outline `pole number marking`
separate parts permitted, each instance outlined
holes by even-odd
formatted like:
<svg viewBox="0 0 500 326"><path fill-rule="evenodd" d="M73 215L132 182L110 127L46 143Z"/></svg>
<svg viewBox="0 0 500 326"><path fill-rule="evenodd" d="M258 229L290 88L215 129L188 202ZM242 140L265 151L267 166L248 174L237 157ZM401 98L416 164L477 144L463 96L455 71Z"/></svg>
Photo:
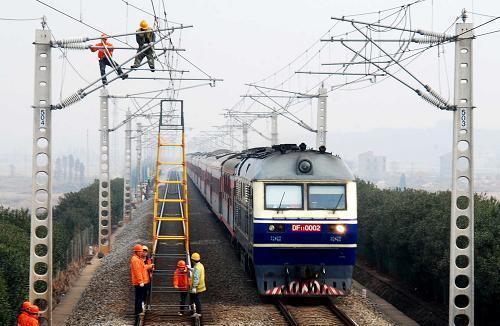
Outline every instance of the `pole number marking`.
<svg viewBox="0 0 500 326"><path fill-rule="evenodd" d="M39 123L39 127L42 128L46 128L46 109L40 109Z"/></svg>
<svg viewBox="0 0 500 326"><path fill-rule="evenodd" d="M460 124L461 128L467 128L468 121L467 120L467 110L462 108L460 112Z"/></svg>

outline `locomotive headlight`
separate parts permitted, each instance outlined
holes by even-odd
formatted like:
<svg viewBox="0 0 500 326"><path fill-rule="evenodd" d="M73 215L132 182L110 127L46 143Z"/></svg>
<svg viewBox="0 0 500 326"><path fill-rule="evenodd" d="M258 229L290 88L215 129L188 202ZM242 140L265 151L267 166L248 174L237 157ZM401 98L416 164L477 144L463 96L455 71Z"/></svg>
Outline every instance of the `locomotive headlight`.
<svg viewBox="0 0 500 326"><path fill-rule="evenodd" d="M345 234L347 230L346 226L342 224L333 224L335 225L330 225L330 231L335 233L341 235Z"/></svg>
<svg viewBox="0 0 500 326"><path fill-rule="evenodd" d="M285 228L284 224L269 224L268 227L268 232L278 233L280 232L284 232Z"/></svg>
<svg viewBox="0 0 500 326"><path fill-rule="evenodd" d="M299 172L304 173L310 173L312 169L312 163L308 160L304 159L298 162L298 168Z"/></svg>

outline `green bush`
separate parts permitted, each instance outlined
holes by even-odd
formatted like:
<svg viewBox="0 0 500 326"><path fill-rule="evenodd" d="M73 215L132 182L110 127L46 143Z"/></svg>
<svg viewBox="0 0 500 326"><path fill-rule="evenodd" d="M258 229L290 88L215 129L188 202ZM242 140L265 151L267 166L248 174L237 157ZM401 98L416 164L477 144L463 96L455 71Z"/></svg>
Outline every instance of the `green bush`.
<svg viewBox="0 0 500 326"><path fill-rule="evenodd" d="M0 325L10 325L14 324L22 302L28 298L29 276L30 216L28 209L10 209L0 206ZM53 265L65 269L67 259L66 255L72 238L79 232L93 225L97 235L98 227L98 180L79 191L64 194L59 200L59 204L53 207ZM123 179L114 179L111 183L112 224L116 224L122 218L123 192Z"/></svg>
<svg viewBox="0 0 500 326"><path fill-rule="evenodd" d="M358 253L381 271L407 283L422 296L447 306L448 302L450 219L451 195L449 191L432 193L420 190L409 189L383 190L376 188L373 184L358 180L358 224L359 248ZM500 297L500 244L498 240L500 235L500 204L498 200L481 195L475 195L475 296L476 318L478 324L485 325L492 322L493 312L500 308L497 298Z"/></svg>

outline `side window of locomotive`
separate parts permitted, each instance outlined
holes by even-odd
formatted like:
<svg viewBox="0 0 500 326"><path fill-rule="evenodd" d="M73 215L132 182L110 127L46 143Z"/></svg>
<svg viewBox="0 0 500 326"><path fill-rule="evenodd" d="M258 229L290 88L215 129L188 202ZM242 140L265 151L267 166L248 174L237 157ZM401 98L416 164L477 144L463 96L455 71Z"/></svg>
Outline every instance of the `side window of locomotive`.
<svg viewBox="0 0 500 326"><path fill-rule="evenodd" d="M303 209L303 189L302 185L280 185L267 184L265 187L265 209Z"/></svg>
<svg viewBox="0 0 500 326"><path fill-rule="evenodd" d="M308 185L308 210L319 209L346 210L346 189L345 185Z"/></svg>

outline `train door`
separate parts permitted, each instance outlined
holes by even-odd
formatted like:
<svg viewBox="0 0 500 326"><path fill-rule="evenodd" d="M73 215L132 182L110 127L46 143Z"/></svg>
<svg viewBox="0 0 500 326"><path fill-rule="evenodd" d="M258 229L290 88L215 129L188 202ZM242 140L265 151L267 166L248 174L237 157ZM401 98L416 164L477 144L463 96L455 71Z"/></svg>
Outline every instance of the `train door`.
<svg viewBox="0 0 500 326"><path fill-rule="evenodd" d="M223 215L223 211L222 207L223 201L223 193L224 187L225 175L223 174L221 174L221 178L219 180L219 189L218 208L218 212L222 215Z"/></svg>

